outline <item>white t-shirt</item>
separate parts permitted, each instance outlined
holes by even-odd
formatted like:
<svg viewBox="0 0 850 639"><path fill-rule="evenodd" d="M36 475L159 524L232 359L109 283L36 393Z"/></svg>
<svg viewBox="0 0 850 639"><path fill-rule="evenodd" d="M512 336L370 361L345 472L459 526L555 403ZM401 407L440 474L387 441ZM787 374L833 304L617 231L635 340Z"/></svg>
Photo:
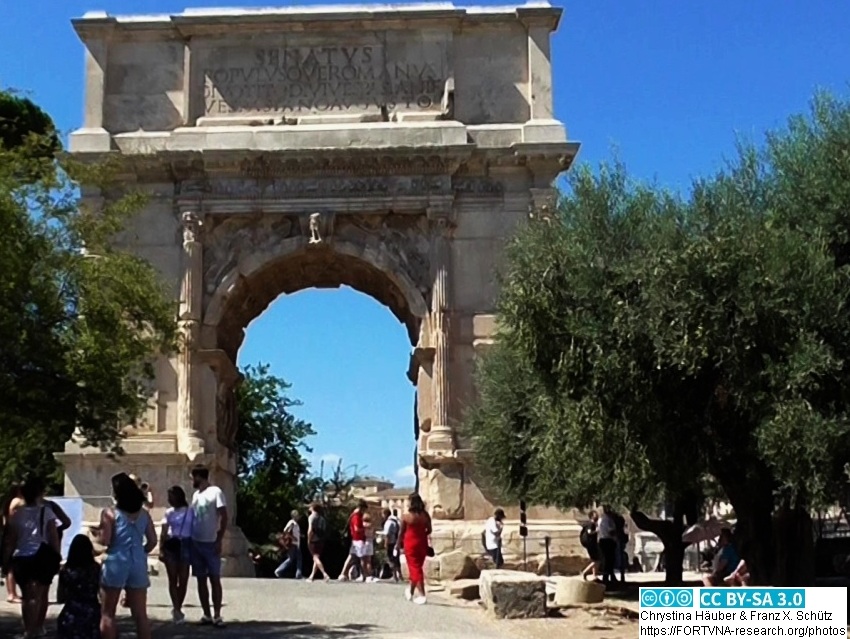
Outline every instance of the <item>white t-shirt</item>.
<svg viewBox="0 0 850 639"><path fill-rule="evenodd" d="M224 494L219 487L210 485L202 491L196 491L192 498L193 523L192 521L192 540L203 543L212 543L216 541L219 525L218 509L226 507Z"/></svg>
<svg viewBox="0 0 850 639"><path fill-rule="evenodd" d="M616 524L613 516L603 513L598 522L598 539L616 539Z"/></svg>
<svg viewBox="0 0 850 639"><path fill-rule="evenodd" d="M500 548L502 544L501 540L502 526L494 517L490 517L485 524L485 545L488 550L494 550Z"/></svg>
<svg viewBox="0 0 850 639"><path fill-rule="evenodd" d="M287 524L284 529L284 534L290 534L292 538L294 546L300 546L300 541L301 533L299 524L294 520L290 520Z"/></svg>

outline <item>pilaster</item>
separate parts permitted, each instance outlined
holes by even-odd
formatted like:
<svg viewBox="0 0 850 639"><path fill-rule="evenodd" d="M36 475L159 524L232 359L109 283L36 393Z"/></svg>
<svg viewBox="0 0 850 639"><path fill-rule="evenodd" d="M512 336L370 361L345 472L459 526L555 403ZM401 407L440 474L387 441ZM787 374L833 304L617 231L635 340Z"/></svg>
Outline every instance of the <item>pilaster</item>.
<svg viewBox="0 0 850 639"><path fill-rule="evenodd" d="M178 450L186 454L191 458L204 452L205 448L203 438L199 430L199 420L198 399L200 395L200 382L197 353L200 335L202 308L203 248L201 240L203 221L202 217L193 211L184 211L181 216L183 228L183 267L182 271L179 319L179 328L182 340L178 361Z"/></svg>
<svg viewBox="0 0 850 639"><path fill-rule="evenodd" d="M455 448L454 435L450 422L449 369L450 328L449 289L449 277L451 257L449 236L454 225L452 203L439 203L428 208L428 215L432 231L432 246L433 284L430 315L430 326L434 351L433 370L433 418L424 453L451 453Z"/></svg>

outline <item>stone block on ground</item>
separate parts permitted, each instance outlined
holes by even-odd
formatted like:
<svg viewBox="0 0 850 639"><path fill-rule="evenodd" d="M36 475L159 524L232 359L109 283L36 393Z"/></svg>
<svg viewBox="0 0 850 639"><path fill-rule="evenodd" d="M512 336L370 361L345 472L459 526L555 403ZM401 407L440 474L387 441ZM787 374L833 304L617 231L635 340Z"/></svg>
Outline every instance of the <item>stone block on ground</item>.
<svg viewBox="0 0 850 639"><path fill-rule="evenodd" d="M459 579L449 584L448 587L449 594L456 598L473 601L480 598L479 579Z"/></svg>
<svg viewBox="0 0 850 639"><path fill-rule="evenodd" d="M564 576L579 575L591 561L585 556L572 555L568 556L556 556L550 557L549 564L552 575L559 575ZM546 575L547 571L547 565L545 553L535 558L536 564L536 573L539 575Z"/></svg>
<svg viewBox="0 0 850 639"><path fill-rule="evenodd" d="M439 576L442 581L452 581L460 579L476 579L480 574L480 570L473 559L469 555L462 551L453 551L438 556L439 564Z"/></svg>
<svg viewBox="0 0 850 639"><path fill-rule="evenodd" d="M546 579L533 575L504 570L489 570L483 572L479 579L480 596L488 611L498 618L510 619L523 618L541 618L546 616Z"/></svg>
<svg viewBox="0 0 850 639"><path fill-rule="evenodd" d="M601 583L593 581L586 581L579 577L552 577L547 580L547 592L554 607L565 607L588 604L597 604L604 602L605 588Z"/></svg>

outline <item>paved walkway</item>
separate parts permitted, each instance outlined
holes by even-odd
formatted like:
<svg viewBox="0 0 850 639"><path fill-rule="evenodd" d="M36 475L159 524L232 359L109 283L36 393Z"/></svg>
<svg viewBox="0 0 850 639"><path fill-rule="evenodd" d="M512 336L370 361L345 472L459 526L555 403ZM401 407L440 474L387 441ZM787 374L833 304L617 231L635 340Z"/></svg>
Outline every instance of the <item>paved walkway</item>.
<svg viewBox="0 0 850 639"><path fill-rule="evenodd" d="M468 639L507 639L516 637L508 626L489 620L478 610L457 607L438 595L432 597L426 606L418 606L404 600L401 586L391 584L329 583L310 583L285 580L225 579L225 606L222 614L229 626L223 630L214 630L189 623L178 627L168 623L170 615L166 581L161 576L153 579L149 603L149 614L155 622L154 638L175 639L219 636L223 638L253 639L279 637L294 639ZM4 602L0 603L0 637L10 637L20 630L19 609ZM195 621L201 616L194 591L190 589L186 611L188 621ZM54 618L62 608L51 605L50 617ZM133 632L122 632L123 637L134 636ZM48 630L54 625L49 621Z"/></svg>

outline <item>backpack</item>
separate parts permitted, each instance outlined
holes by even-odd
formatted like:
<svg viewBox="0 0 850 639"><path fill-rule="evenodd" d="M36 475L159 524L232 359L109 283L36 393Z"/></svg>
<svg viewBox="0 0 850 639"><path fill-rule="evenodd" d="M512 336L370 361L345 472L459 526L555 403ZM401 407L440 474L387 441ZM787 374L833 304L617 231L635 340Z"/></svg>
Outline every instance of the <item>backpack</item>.
<svg viewBox="0 0 850 639"><path fill-rule="evenodd" d="M399 535L400 527L398 520L395 518L391 518L387 536L387 541L390 543L397 543Z"/></svg>
<svg viewBox="0 0 850 639"><path fill-rule="evenodd" d="M591 533L592 525L588 523L582 526L579 537L580 544L585 548L588 548L591 542Z"/></svg>

